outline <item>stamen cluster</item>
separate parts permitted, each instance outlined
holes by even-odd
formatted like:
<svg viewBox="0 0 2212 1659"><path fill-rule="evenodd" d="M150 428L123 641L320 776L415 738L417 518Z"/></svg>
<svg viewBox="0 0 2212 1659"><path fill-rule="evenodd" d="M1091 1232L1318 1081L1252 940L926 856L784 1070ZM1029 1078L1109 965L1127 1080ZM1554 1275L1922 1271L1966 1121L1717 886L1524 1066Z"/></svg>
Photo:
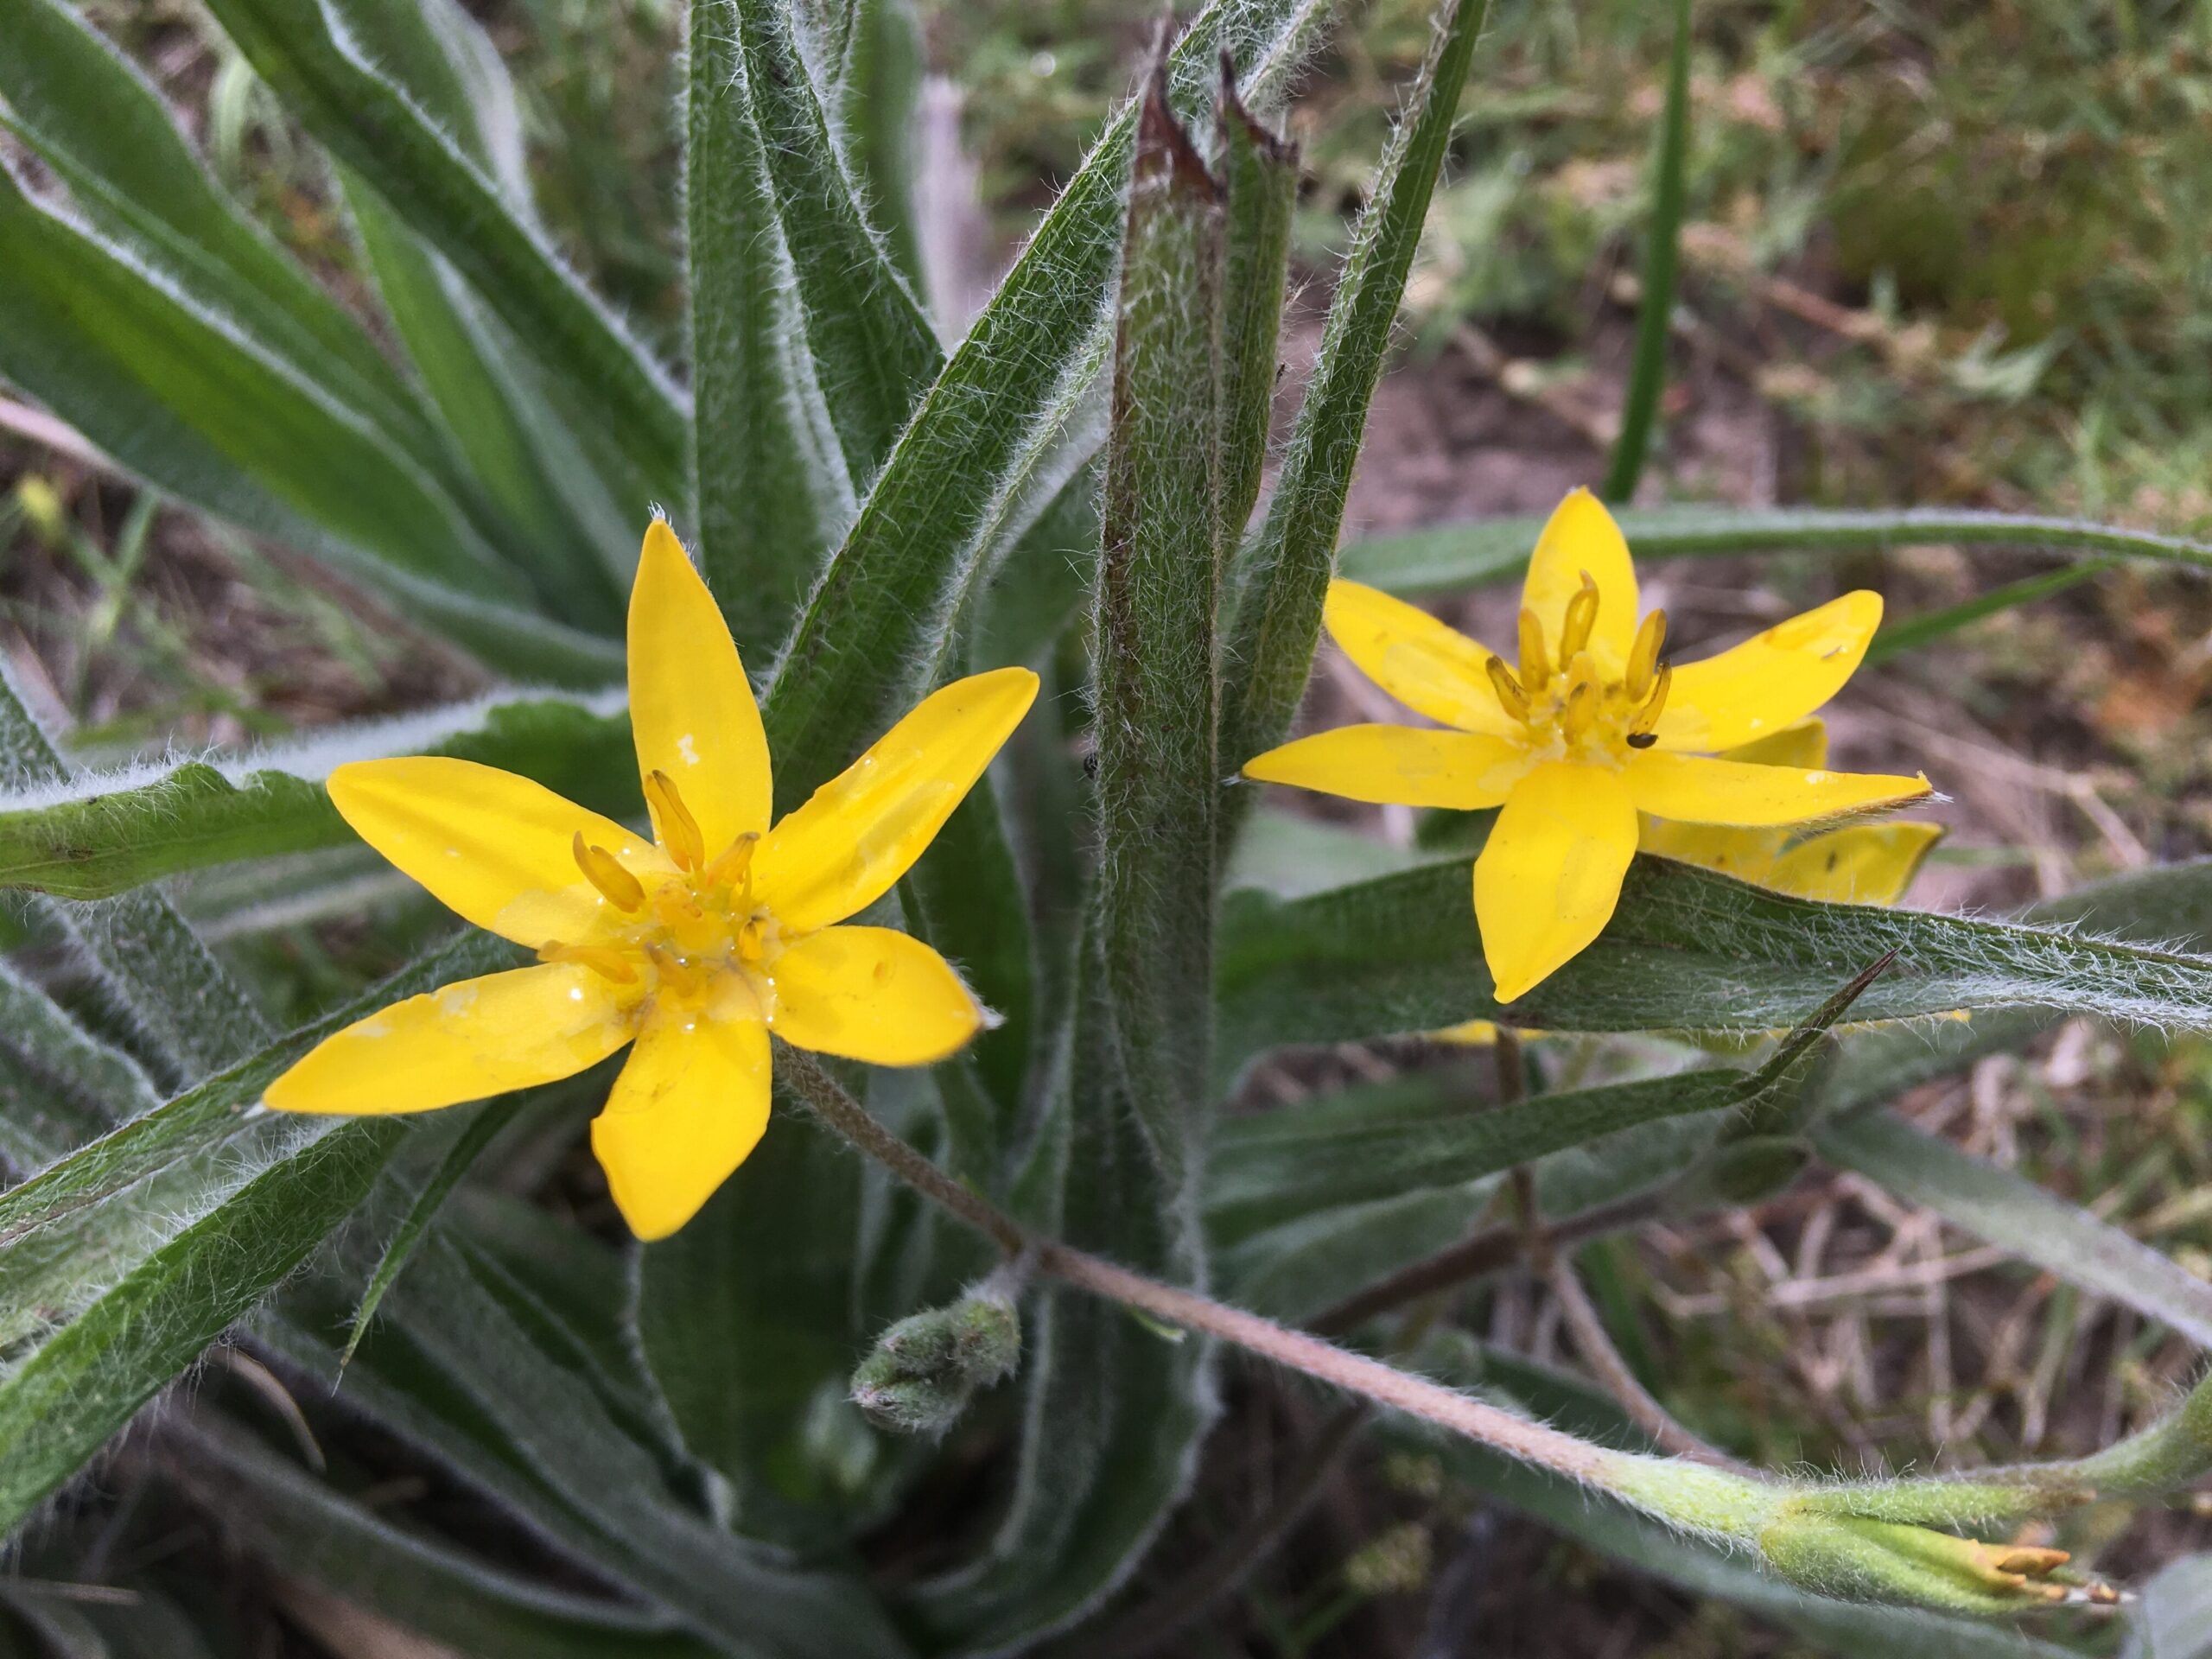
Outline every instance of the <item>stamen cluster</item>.
<svg viewBox="0 0 2212 1659"><path fill-rule="evenodd" d="M1599 588L1586 571L1562 619L1556 662L1548 651L1541 620L1534 607L1523 606L1518 616L1518 675L1495 652L1486 661L1488 676L1504 709L1527 729L1533 746L1552 756L1619 760L1621 750L1649 748L1666 703L1673 671L1661 658L1668 626L1664 609L1656 609L1644 618L1635 637L1625 669L1618 678L1606 676L1589 648L1600 604Z"/></svg>

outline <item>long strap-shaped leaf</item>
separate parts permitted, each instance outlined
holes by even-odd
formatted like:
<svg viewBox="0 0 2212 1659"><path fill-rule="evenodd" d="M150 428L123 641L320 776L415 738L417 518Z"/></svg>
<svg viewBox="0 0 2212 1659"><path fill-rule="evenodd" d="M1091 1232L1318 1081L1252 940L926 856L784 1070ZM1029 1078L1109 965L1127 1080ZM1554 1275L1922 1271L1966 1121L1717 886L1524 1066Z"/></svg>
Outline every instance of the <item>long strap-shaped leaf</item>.
<svg viewBox="0 0 2212 1659"><path fill-rule="evenodd" d="M1646 558L1788 551L1830 552L1937 543L2089 551L2212 569L2212 544L2178 537L2038 515L1925 508L1853 512L1813 508L1742 509L1701 507L1623 511L1616 515L1637 554ZM1415 595L1515 578L1524 571L1542 523L1534 517L1485 520L1354 542L1344 548L1338 564L1341 575L1398 594Z"/></svg>
<svg viewBox="0 0 2212 1659"><path fill-rule="evenodd" d="M580 406L594 399L607 410L607 433L643 476L672 500L683 490L687 416L683 397L664 371L556 254L536 227L518 215L497 184L355 48L350 34L322 0L215 0L212 8L227 34L317 139L375 188L394 211L464 274L521 340L576 392Z"/></svg>
<svg viewBox="0 0 2212 1659"><path fill-rule="evenodd" d="M1874 1110L1832 1118L1815 1128L1814 1144L1822 1155L1875 1181L1886 1190L2065 1281L2119 1302L2181 1332L2202 1347L2212 1348L2212 1286L2118 1229L2004 1167L1978 1159L1886 1112Z"/></svg>
<svg viewBox="0 0 2212 1659"><path fill-rule="evenodd" d="M276 1570L304 1579L345 1600L474 1659L700 1659L715 1649L684 1633L663 1612L545 1584L480 1558L460 1546L404 1526L276 1453L237 1427L204 1417L172 1433L173 1478L208 1512L222 1517L226 1536Z"/></svg>
<svg viewBox="0 0 2212 1659"><path fill-rule="evenodd" d="M618 693L584 701L480 699L396 719L327 729L309 739L231 759L89 774L35 786L0 789L0 886L87 900L122 893L156 880L226 862L353 844L355 839L330 803L321 780L340 763L397 754L446 754L518 773L618 818L636 813L639 802L626 776L631 740Z"/></svg>
<svg viewBox="0 0 2212 1659"><path fill-rule="evenodd" d="M1048 499L1067 475L1041 479L1064 424L1084 407L1111 340L1105 302L1119 245L1121 193L1130 158L1135 106L1112 122L930 391L892 452L787 645L766 709L782 804L800 801L888 722L913 671L963 606L1007 514L1033 493ZM1318 42L1332 9L1326 0L1217 0L1197 17L1170 57L1171 104L1186 118L1205 106L1217 84L1218 54L1226 49L1255 107L1271 107Z"/></svg>
<svg viewBox="0 0 2212 1659"><path fill-rule="evenodd" d="M2190 1030L2212 1027L2212 956L2096 937L2122 924L2102 918L2106 894L2094 887L2037 912L2038 925L1815 902L1785 897L1690 867L1640 856L1630 872L1616 915L1597 942L1503 1016L1525 1025L1562 1030L1701 1029L1759 1032L1788 1026L1861 967L1894 949L1896 963L1854 1007L1854 1020L1900 1020L1961 1010L2044 1009ZM1283 903L1249 892L1232 895L1225 915L1217 990L1222 1003L1223 1065L1230 1069L1275 1044L1343 1040L1438 1027L1470 1018L1498 1017L1469 905L1467 866L1452 862ZM2212 860L2158 871L2170 938L2212 897ZM2132 883L2111 896L2114 906L2142 896Z"/></svg>
<svg viewBox="0 0 2212 1659"><path fill-rule="evenodd" d="M378 418L422 460L429 430L419 402L364 329L221 190L176 125L161 96L133 64L60 0L0 0L0 33L11 48L0 55L0 95L10 126L71 189L81 208L117 236L132 240L181 282L295 363L307 364L352 407Z"/></svg>
<svg viewBox="0 0 2212 1659"><path fill-rule="evenodd" d="M254 1003L162 894L147 891L81 905L51 900L41 905L43 912L79 950L151 1071L168 1084L189 1083L242 1057L267 1039L267 1027ZM33 718L0 664L0 788L64 785L69 769ZM139 1103L130 1098L113 1103L118 1116Z"/></svg>
<svg viewBox="0 0 2212 1659"><path fill-rule="evenodd" d="M823 552L839 532L944 359L918 302L873 227L833 137L834 123L810 73L793 8L766 0L696 0L690 20L690 120L694 149L686 181L698 404L696 465L705 565L744 650L779 644Z"/></svg>
<svg viewBox="0 0 2212 1659"><path fill-rule="evenodd" d="M1369 404L1384 365L1392 328L1486 12L1486 0L1449 0L1440 10L1435 35L1414 88L1408 114L1391 138L1369 208L1363 216L1325 326L1322 345L1265 519L1240 563L1225 650L1229 668L1221 754L1231 768L1282 740L1310 671L1347 495L1364 433ZM1241 815L1253 791L1232 792L1228 810Z"/></svg>
<svg viewBox="0 0 2212 1659"><path fill-rule="evenodd" d="M856 1577L799 1561L714 1523L683 1503L653 1448L629 1434L587 1377L535 1338L530 1315L458 1245L433 1238L393 1294L391 1314L371 1332L346 1373L343 1399L499 1502L534 1533L652 1600L723 1653L760 1659L892 1659L906 1651ZM262 1335L284 1357L324 1380L336 1375L336 1351L297 1316L310 1313L321 1325L324 1307L308 1298L262 1320Z"/></svg>

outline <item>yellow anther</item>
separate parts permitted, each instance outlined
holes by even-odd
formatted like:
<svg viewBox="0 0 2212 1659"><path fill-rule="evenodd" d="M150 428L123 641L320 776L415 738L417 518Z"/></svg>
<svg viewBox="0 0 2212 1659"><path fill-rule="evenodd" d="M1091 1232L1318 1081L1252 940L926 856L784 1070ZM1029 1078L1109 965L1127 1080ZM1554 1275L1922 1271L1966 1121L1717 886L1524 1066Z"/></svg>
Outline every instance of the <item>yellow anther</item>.
<svg viewBox="0 0 2212 1659"><path fill-rule="evenodd" d="M645 780L645 791L656 830L656 837L681 869L688 873L699 871L706 861L703 836L696 822L683 802L673 780L664 771L655 770Z"/></svg>
<svg viewBox="0 0 2212 1659"><path fill-rule="evenodd" d="M690 961L663 944L652 944L645 946L645 953L656 968L661 983L680 994L695 994L703 988L707 977L704 971Z"/></svg>
<svg viewBox="0 0 2212 1659"><path fill-rule="evenodd" d="M1533 608L1522 607L1518 616L1518 645L1520 682L1527 696L1541 695L1548 681L1550 671L1541 620Z"/></svg>
<svg viewBox="0 0 2212 1659"><path fill-rule="evenodd" d="M1655 682L1668 628L1665 610L1656 609L1643 620L1634 639L1626 673L1626 689L1631 702L1639 702L1648 696Z"/></svg>
<svg viewBox="0 0 2212 1659"><path fill-rule="evenodd" d="M1577 677L1562 704L1559 718L1561 733L1570 745L1586 736L1593 725L1599 709L1601 697L1598 687L1590 679Z"/></svg>
<svg viewBox="0 0 2212 1659"><path fill-rule="evenodd" d="M766 954L767 939L766 929L761 919L756 917L747 920L737 931L735 941L737 953L741 960L750 963L759 963Z"/></svg>
<svg viewBox="0 0 2212 1659"><path fill-rule="evenodd" d="M1487 658L1486 670L1501 702L1510 715L1524 722L1529 719L1530 705L1522 687L1499 656L1493 654Z"/></svg>
<svg viewBox="0 0 2212 1659"><path fill-rule="evenodd" d="M1582 586L1567 604L1562 627L1559 656L1562 663L1568 662L1587 645L1599 610L1599 595L1597 585L1586 571L1582 574Z"/></svg>
<svg viewBox="0 0 2212 1659"><path fill-rule="evenodd" d="M741 836L712 862L704 874L707 886L736 889L749 887L751 861L760 838L757 832L747 832Z"/></svg>
<svg viewBox="0 0 2212 1659"><path fill-rule="evenodd" d="M607 901L626 912L635 912L644 906L646 896L640 882L605 849L587 843L580 830L573 837L572 849L574 858L583 875Z"/></svg>
<svg viewBox="0 0 2212 1659"><path fill-rule="evenodd" d="M1648 696L1630 721L1626 740L1631 747L1648 748L1656 741L1656 728L1665 708L1671 681L1671 665L1661 664Z"/></svg>
<svg viewBox="0 0 2212 1659"><path fill-rule="evenodd" d="M550 963L576 963L588 968L607 980L619 984L635 984L639 976L635 968L621 952L611 947L563 944L558 942L541 946L537 954L541 962Z"/></svg>

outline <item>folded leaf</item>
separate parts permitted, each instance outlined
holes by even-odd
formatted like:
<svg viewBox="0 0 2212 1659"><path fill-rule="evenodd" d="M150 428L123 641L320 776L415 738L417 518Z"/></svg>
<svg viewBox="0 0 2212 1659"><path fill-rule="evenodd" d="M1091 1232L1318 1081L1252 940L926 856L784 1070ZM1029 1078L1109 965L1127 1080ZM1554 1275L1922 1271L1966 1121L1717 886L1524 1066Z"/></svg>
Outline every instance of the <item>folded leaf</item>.
<svg viewBox="0 0 2212 1659"><path fill-rule="evenodd" d="M1629 543L1641 559L1774 552L1834 552L1942 543L2079 550L2212 569L2212 544L2177 537L2044 516L1934 508L1857 511L1694 507L1623 511L1615 515ZM1416 595L1521 577L1543 522L1535 517L1484 520L1357 541L1343 549L1338 574L1400 595Z"/></svg>
<svg viewBox="0 0 2212 1659"><path fill-rule="evenodd" d="M1508 1012L1493 1002L1467 898L1467 866L1440 864L1282 904L1249 891L1232 894L1225 912L1218 981L1224 1069L1281 1043L1344 1041L1487 1017L1549 1030L1614 1031L1664 1029L1764 1032L1794 1024L1860 967L1894 949L1896 962L1853 1009L1854 1020L1890 1020L1953 1012L2024 1009L2094 1015L2194 1031L2212 1024L2212 956L2096 938L2094 897L2084 894L2080 929L1793 899L1690 867L1640 856L1630 872L1615 918L1592 947ZM2212 860L2160 870L2177 916L2212 889Z"/></svg>
<svg viewBox="0 0 2212 1659"><path fill-rule="evenodd" d="M156 880L233 861L352 845L355 838L329 803L321 781L341 762L402 753L450 755L521 773L594 810L620 817L639 811L630 773L630 734L617 696L582 702L550 699L518 702L497 695L386 721L326 730L309 739L221 760L80 774L65 783L0 791L0 887L25 887L72 899L93 899L119 893Z"/></svg>

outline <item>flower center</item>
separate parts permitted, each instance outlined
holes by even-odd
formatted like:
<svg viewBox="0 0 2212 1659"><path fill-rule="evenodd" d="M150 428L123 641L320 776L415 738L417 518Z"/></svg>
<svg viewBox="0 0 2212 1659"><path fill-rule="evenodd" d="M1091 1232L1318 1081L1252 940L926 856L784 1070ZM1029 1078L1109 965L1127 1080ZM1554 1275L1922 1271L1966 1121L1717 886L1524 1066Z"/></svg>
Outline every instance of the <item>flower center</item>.
<svg viewBox="0 0 2212 1659"><path fill-rule="evenodd" d="M1527 730L1529 745L1541 756L1618 766L1628 751L1651 747L1669 689L1672 670L1660 659L1667 627L1664 610L1656 610L1644 618L1635 636L1624 672L1611 677L1600 670L1589 647L1599 607L1598 586L1586 571L1580 588L1567 603L1554 655L1535 610L1523 607L1518 620L1518 674L1495 653L1487 659L1486 669L1503 707Z"/></svg>
<svg viewBox="0 0 2212 1659"><path fill-rule="evenodd" d="M666 772L655 771L645 782L657 840L677 868L674 874L639 878L607 850L575 835L572 849L579 870L620 918L588 941L547 943L537 953L543 962L577 962L619 986L640 988L640 997L674 999L709 1014L754 1013L772 1020L776 992L771 969L785 943L776 918L753 895L751 867L759 836L748 832L709 861L698 824Z"/></svg>

